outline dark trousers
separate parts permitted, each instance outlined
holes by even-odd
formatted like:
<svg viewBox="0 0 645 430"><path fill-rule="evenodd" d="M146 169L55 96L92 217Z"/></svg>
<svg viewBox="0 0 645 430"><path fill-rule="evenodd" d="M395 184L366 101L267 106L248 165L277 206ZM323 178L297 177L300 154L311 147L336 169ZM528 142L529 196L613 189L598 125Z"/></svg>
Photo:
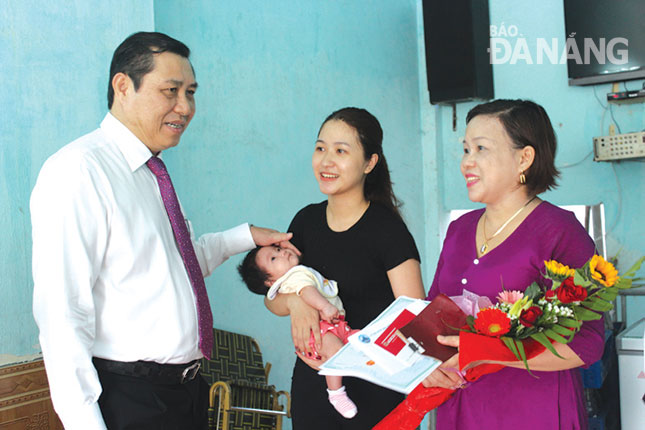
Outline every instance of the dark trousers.
<svg viewBox="0 0 645 430"><path fill-rule="evenodd" d="M348 396L355 402L358 408L358 414L352 419L344 419L329 403L325 378L298 359L294 368L291 390L292 403L291 408L293 430L367 430L371 429L404 399L404 395L378 386L357 378L343 377L343 383L346 387Z"/></svg>
<svg viewBox="0 0 645 430"><path fill-rule="evenodd" d="M209 387L200 375L185 384L156 384L139 377L125 376L98 369L98 374L103 390L99 400L99 405L108 430L207 430L208 391Z"/></svg>

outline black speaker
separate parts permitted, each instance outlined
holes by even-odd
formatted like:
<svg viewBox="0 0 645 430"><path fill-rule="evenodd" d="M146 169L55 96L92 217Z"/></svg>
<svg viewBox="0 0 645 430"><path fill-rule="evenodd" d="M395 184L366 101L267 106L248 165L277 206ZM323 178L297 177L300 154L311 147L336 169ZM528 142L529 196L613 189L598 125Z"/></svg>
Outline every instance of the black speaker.
<svg viewBox="0 0 645 430"><path fill-rule="evenodd" d="M423 12L427 76L431 104L447 103L477 99L487 100L494 98L492 67L489 54L490 40L488 0L423 0Z"/></svg>

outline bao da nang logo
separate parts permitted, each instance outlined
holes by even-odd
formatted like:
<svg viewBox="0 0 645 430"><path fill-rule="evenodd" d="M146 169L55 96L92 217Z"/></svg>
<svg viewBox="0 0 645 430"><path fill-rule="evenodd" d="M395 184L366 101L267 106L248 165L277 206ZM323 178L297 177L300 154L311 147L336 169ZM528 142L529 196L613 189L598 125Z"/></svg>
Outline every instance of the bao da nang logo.
<svg viewBox="0 0 645 430"><path fill-rule="evenodd" d="M530 47L527 39L520 34L517 26L511 25L506 27L503 22L500 26L490 25L490 45L488 49L491 64L516 64L522 62L526 64L566 64L567 60L572 60L579 64L610 64L620 65L628 63L628 42L626 38L618 37L609 39L603 38L575 38L576 33L570 34L564 42L556 38L536 38Z"/></svg>

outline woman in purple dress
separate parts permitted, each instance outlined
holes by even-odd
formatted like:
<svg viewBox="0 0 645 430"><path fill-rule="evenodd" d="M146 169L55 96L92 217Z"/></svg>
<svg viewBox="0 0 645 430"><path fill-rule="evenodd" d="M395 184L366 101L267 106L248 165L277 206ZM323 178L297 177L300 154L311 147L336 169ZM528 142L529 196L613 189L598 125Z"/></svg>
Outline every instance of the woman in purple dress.
<svg viewBox="0 0 645 430"><path fill-rule="evenodd" d="M476 106L468 114L461 167L470 201L485 203L485 208L469 212L450 224L428 296L430 300L441 293L451 296L461 294L464 289L488 297L495 303L497 294L504 289L522 291L534 281L544 286L544 261L554 259L571 267L580 267L594 254L594 244L573 214L538 198L538 194L554 187L558 172L555 167L556 139L550 120L542 107L530 101L516 100L499 100ZM584 323L571 343L553 345L564 360L547 351L527 361L534 375L529 375L521 361L505 363L506 367L467 385L461 385L461 378L451 369L458 368L458 353L444 363L424 381L424 385L461 389L448 401L438 408L437 429L446 429L587 429L587 422L579 367L587 367L601 357L604 341L602 320ZM443 343L458 346L458 336L444 338Z"/></svg>

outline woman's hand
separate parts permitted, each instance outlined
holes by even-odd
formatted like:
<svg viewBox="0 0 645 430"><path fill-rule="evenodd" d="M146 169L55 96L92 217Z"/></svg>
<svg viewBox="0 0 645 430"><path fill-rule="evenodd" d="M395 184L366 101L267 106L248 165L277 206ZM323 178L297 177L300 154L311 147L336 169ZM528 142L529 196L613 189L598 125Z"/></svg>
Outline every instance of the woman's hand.
<svg viewBox="0 0 645 430"><path fill-rule="evenodd" d="M314 335L316 348L320 349L322 346L320 331L320 315L318 311L304 302L301 298L294 294L290 294L287 304L291 318L291 323L292 339L297 352L313 352L309 346L309 341L312 331Z"/></svg>
<svg viewBox="0 0 645 430"><path fill-rule="evenodd" d="M447 360L445 361L421 383L426 387L438 387L450 389L455 389L459 388L464 384L464 380L459 371L459 352ZM458 348L459 346L459 336L442 336L437 336L437 341L441 344Z"/></svg>
<svg viewBox="0 0 645 430"><path fill-rule="evenodd" d="M320 357L316 358L311 358L301 352L296 352L296 353L300 359L304 362L310 367L315 370L318 371L320 370L319 366L323 363L322 359Z"/></svg>

